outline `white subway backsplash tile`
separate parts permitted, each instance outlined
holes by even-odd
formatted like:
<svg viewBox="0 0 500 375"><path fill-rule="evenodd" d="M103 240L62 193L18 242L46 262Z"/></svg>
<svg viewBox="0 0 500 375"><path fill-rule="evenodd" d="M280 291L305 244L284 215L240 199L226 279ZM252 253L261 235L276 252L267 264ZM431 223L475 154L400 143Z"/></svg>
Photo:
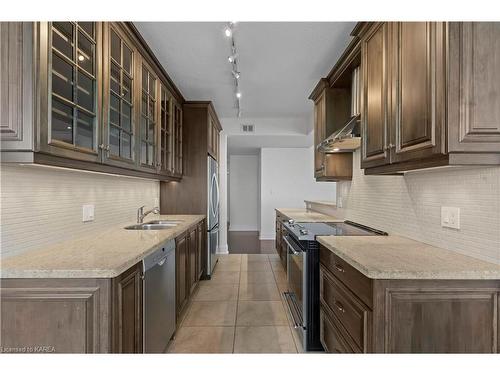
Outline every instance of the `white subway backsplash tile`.
<svg viewBox="0 0 500 375"><path fill-rule="evenodd" d="M406 173L404 176L365 176L360 168L360 154L359 150L354 153L354 173L352 182L339 182L337 200L342 199L344 203L343 211L347 219L423 242L500 264L500 167L451 167ZM460 207L461 230L441 228L441 206Z"/></svg>
<svg viewBox="0 0 500 375"><path fill-rule="evenodd" d="M0 253L3 258L36 248L113 225L128 222L135 222L137 207L144 205L151 208L159 197L159 181L54 168L30 166L12 166L3 164L0 169L1 187L1 242ZM82 208L83 204L95 204L95 221L82 223Z"/></svg>

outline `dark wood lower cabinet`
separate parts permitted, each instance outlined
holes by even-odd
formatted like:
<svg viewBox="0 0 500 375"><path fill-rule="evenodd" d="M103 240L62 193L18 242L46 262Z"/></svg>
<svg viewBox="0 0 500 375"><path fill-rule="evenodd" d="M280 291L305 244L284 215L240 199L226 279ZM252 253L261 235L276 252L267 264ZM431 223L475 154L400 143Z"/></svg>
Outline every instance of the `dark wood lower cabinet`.
<svg viewBox="0 0 500 375"><path fill-rule="evenodd" d="M192 227L176 238L176 311L177 325L179 325L185 312L191 297L195 291L201 276L204 270L203 262L205 251L204 240L206 232L205 227L205 220Z"/></svg>
<svg viewBox="0 0 500 375"><path fill-rule="evenodd" d="M499 353L500 319L499 314L500 280L371 280L352 267L347 267L336 260L336 256L326 248L321 247L320 258L321 342L327 352L400 353Z"/></svg>
<svg viewBox="0 0 500 375"><path fill-rule="evenodd" d="M117 353L143 353L143 347L143 278L142 263L139 263L112 280L112 352Z"/></svg>

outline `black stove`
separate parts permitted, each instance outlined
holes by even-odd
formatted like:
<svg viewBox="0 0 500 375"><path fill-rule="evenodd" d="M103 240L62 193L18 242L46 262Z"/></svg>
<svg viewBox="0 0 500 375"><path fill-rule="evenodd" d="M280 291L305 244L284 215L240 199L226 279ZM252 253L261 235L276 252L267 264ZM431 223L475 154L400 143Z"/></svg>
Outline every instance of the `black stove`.
<svg viewBox="0 0 500 375"><path fill-rule="evenodd" d="M382 231L359 224L351 221L337 222L319 222L313 223L307 222L295 222L291 220L285 223L285 226L291 234L293 234L298 241L315 241L316 236L364 236L387 235L387 233Z"/></svg>
<svg viewBox="0 0 500 375"><path fill-rule="evenodd" d="M283 239L287 247L287 273L288 289L283 293L287 304L289 313L295 329L301 338L303 346L306 351L322 350L320 338L319 289L319 275L320 271L319 258L319 244L316 240L316 236L367 236L386 235L388 233L349 221L339 222L319 222L315 223L297 222L291 220L284 223L286 234Z"/></svg>

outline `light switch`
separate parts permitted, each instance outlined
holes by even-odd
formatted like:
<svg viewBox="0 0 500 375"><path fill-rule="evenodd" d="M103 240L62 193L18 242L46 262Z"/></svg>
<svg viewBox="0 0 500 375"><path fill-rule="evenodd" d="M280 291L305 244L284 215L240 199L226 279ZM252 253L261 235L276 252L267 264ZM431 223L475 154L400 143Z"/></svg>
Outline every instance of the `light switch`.
<svg viewBox="0 0 500 375"><path fill-rule="evenodd" d="M94 205L90 204L88 205L83 205L82 208L82 212L83 216L82 221L85 222L94 221Z"/></svg>
<svg viewBox="0 0 500 375"><path fill-rule="evenodd" d="M441 207L441 226L456 229L460 229L460 208L456 207Z"/></svg>

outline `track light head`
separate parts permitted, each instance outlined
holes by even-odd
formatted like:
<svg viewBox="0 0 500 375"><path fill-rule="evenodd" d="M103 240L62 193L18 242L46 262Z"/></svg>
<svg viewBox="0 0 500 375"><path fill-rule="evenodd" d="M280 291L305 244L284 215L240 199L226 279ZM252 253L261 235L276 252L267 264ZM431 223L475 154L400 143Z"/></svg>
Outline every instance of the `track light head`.
<svg viewBox="0 0 500 375"><path fill-rule="evenodd" d="M231 37L232 35L232 30L230 26L226 26L224 30L225 36L227 37Z"/></svg>
<svg viewBox="0 0 500 375"><path fill-rule="evenodd" d="M239 100L240 99L242 95L241 92L237 91L239 92L236 92L236 96Z"/></svg>
<svg viewBox="0 0 500 375"><path fill-rule="evenodd" d="M235 53L233 54L228 57L228 61L231 63L234 63L235 62L237 57L239 56L237 55L239 54Z"/></svg>
<svg viewBox="0 0 500 375"><path fill-rule="evenodd" d="M240 77L240 72L233 70L232 73L235 79L239 79Z"/></svg>

